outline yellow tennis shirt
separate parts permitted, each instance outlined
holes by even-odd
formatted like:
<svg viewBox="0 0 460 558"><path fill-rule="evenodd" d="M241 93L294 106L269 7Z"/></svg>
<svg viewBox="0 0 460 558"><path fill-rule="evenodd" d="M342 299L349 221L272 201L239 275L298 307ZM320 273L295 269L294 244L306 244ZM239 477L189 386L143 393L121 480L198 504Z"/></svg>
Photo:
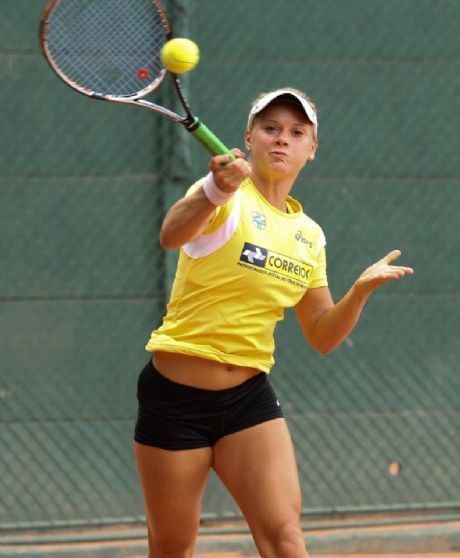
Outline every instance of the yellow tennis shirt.
<svg viewBox="0 0 460 558"><path fill-rule="evenodd" d="M181 248L176 275L166 315L161 326L153 332L146 347L148 351L160 350L190 355L235 365L252 367L268 373L274 362L274 330L277 322L283 319L285 308L295 306L308 289L327 286L325 246L326 241L320 226L304 214L300 203L289 196L287 203L288 213L284 213L267 202L250 180L246 180L228 203L217 208L215 217L203 234ZM201 185L199 181L189 191L193 191Z"/></svg>

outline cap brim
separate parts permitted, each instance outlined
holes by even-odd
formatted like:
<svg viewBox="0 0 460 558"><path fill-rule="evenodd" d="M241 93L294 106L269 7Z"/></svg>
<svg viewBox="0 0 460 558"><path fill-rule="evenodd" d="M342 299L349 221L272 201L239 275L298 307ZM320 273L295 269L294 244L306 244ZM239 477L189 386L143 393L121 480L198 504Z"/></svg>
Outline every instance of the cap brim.
<svg viewBox="0 0 460 558"><path fill-rule="evenodd" d="M288 89L281 89L269 93L260 99L252 108L249 114L247 126L249 129L255 116L265 109L269 104L278 99L291 97L303 111L314 127L316 134L318 129L318 122L316 113L306 99L294 92Z"/></svg>

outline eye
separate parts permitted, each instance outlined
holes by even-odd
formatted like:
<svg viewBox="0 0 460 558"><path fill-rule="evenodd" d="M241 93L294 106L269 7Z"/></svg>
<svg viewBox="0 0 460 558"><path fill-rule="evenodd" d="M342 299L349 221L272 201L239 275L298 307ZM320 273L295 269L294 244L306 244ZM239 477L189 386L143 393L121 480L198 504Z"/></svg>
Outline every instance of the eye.
<svg viewBox="0 0 460 558"><path fill-rule="evenodd" d="M301 137L305 134L303 130L294 130L293 133L293 135L297 137Z"/></svg>
<svg viewBox="0 0 460 558"><path fill-rule="evenodd" d="M272 125L266 125L264 128L264 130L268 132L272 132L276 131L276 127Z"/></svg>

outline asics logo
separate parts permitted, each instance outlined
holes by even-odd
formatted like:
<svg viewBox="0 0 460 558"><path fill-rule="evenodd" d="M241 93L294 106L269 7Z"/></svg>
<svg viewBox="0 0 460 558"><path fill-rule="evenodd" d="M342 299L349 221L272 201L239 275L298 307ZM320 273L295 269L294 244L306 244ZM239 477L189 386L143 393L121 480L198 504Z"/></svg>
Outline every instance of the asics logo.
<svg viewBox="0 0 460 558"><path fill-rule="evenodd" d="M305 244L311 248L313 247L313 243L303 236L302 231L300 231L300 230L296 232L295 237L296 240L301 242L301 243Z"/></svg>

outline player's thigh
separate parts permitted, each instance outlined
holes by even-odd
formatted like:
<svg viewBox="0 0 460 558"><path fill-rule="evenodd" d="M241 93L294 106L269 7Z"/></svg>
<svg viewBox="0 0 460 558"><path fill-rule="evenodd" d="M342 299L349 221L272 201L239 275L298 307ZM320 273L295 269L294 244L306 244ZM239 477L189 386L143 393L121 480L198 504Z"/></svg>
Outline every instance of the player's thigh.
<svg viewBox="0 0 460 558"><path fill-rule="evenodd" d="M299 479L294 450L290 434L285 419L277 418L221 438L213 447L213 465L216 472L235 499L246 518L254 535L275 532L285 526L296 526L300 524L301 495Z"/></svg>
<svg viewBox="0 0 460 558"><path fill-rule="evenodd" d="M150 538L159 541L170 542L174 540L180 545L187 545L189 541L194 539L199 526L201 501L207 480L211 469L212 457L212 450L208 447L196 449L172 451L141 444L134 442L134 448L144 499Z"/></svg>

